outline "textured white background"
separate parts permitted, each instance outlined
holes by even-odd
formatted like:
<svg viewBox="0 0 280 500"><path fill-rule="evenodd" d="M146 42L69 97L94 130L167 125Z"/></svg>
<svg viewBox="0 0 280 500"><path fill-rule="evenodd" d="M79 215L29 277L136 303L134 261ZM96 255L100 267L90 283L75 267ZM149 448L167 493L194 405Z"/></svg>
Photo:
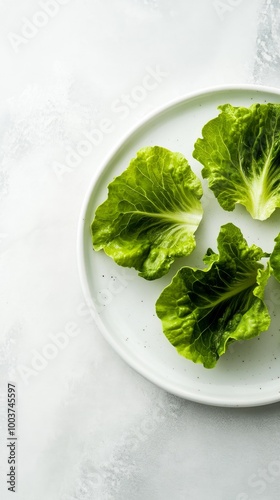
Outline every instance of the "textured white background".
<svg viewBox="0 0 280 500"><path fill-rule="evenodd" d="M203 406L171 396L138 375L119 358L101 336L85 308L76 265L76 243L79 212L90 180L96 168L123 135L148 113L172 99L201 88L222 84L255 83L280 87L279 47L280 2L275 0L53 0L0 0L0 302L0 499L39 500L269 500L278 500L280 491L280 404L252 409L227 409ZM18 392L17 494L7 493L6 406L7 380L16 381ZM103 119L111 120L111 126L94 148L74 158L70 154ZM151 69L160 75L154 89L148 90L141 102L132 101L120 110L121 101L132 95ZM58 337L64 344L56 349L48 347Z"/></svg>

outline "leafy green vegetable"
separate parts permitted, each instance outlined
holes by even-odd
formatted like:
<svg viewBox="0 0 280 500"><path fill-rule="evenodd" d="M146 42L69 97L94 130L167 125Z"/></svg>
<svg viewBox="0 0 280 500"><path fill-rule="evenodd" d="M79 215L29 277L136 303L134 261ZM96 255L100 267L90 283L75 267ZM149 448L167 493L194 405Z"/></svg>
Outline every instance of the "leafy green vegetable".
<svg viewBox="0 0 280 500"><path fill-rule="evenodd" d="M244 205L254 219L264 220L268 218L280 204L280 104L270 104L253 104L250 108L240 107L234 107L229 104L219 106L221 113L215 118L210 121L203 127L202 134L203 138L196 141L193 154L194 158L203 164L202 176L208 178L209 186L213 191L220 204L225 210L232 211L237 203Z"/></svg>
<svg viewBox="0 0 280 500"><path fill-rule="evenodd" d="M275 239L275 245L270 257L270 264L272 268L272 273L279 282L280 282L280 232L277 237Z"/></svg>
<svg viewBox="0 0 280 500"><path fill-rule="evenodd" d="M139 275L149 280L156 279L167 273L175 258L189 255L196 246L194 234L202 218L203 211L200 199L202 195L202 189L201 182L192 171L186 159L179 153L175 153L161 147L155 146L141 149L125 171L108 185L108 199L97 208L91 227L93 248L97 251L102 249L121 266L133 267L139 271Z"/></svg>
<svg viewBox="0 0 280 500"><path fill-rule="evenodd" d="M209 248L203 262L208 266L204 269L196 269L189 267L184 267L180 269L171 282L162 292L156 303L156 312L162 322L164 334L181 355L198 363L202 363L207 368L213 368L219 358L233 341L249 339L258 335L269 327L270 321L268 310L263 300L264 291L270 272L270 268L257 261L268 255L255 245L249 247L240 230L231 222L221 227L218 239L218 255Z"/></svg>

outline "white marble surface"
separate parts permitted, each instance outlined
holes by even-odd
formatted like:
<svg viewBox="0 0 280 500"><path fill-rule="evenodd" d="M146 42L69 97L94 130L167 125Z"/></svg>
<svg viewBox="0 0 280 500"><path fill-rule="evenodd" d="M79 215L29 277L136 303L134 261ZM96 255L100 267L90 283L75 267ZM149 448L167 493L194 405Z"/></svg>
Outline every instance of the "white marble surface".
<svg viewBox="0 0 280 500"><path fill-rule="evenodd" d="M280 404L248 409L215 408L186 401L166 393L133 371L112 349L103 338L86 310L77 270L76 245L78 217L89 182L96 168L123 135L148 113L172 99L192 91L215 85L238 83L256 83L280 87L279 44L280 2L276 0L49 0L0 0L1 53L0 148L0 297L1 302L0 357L0 499L41 500L278 500L280 489ZM7 415L6 393L8 380L17 384L17 493L7 492ZM96 128L102 131L105 118L111 124L93 150L71 156L86 135ZM149 71L157 72L154 88L147 91L140 103L132 99ZM60 339L60 347L54 348L55 340Z"/></svg>

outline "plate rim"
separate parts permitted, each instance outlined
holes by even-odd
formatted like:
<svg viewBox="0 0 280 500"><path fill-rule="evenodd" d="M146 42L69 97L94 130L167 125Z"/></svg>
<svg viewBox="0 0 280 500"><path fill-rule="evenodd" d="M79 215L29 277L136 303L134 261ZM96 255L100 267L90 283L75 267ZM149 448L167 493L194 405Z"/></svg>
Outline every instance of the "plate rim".
<svg viewBox="0 0 280 500"><path fill-rule="evenodd" d="M85 231L85 220L93 190L96 184L102 175L105 168L114 157L140 129L162 114L173 108L193 99L221 92L230 91L246 91L275 94L280 97L280 88L265 85L245 83L247 84L230 84L205 87L179 96L168 101L164 104L157 107L152 111L146 114L125 132L99 164L91 178L82 203L78 220L76 249L78 273L83 295L90 312L99 331L116 353L132 368L139 374L152 383L171 394L196 403L220 407L245 408L261 406L278 403L280 400L280 392L273 397L268 395L260 397L258 400L254 399L246 401L236 398L235 396L228 400L222 399L217 396L213 395L198 394L187 390L186 392L165 381L161 380L160 376L153 373L148 373L144 366L135 358L130 358L125 351L115 340L106 327L100 317L92 299L87 277L84 254L85 255L84 237Z"/></svg>

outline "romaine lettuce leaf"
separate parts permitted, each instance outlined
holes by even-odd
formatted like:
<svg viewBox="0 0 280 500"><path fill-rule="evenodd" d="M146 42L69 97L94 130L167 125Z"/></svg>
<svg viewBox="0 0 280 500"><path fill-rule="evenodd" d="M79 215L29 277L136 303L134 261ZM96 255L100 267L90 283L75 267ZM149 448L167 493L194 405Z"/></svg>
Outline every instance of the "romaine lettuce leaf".
<svg viewBox="0 0 280 500"><path fill-rule="evenodd" d="M280 104L269 104L254 104L249 108L237 107L227 104L217 107L222 111L218 116L210 121L203 127L202 134L203 138L198 139L195 144L193 155L204 167L202 171L203 177L208 179L209 186L214 193L219 203L225 210L232 211L237 203L245 206L247 210L254 219L264 220L268 218L280 204Z"/></svg>
<svg viewBox="0 0 280 500"><path fill-rule="evenodd" d="M270 264L272 268L272 273L279 282L280 282L280 232L275 239L275 245L270 257Z"/></svg>
<svg viewBox="0 0 280 500"><path fill-rule="evenodd" d="M201 182L191 169L187 161L182 154L173 152L158 146L140 149L125 171L108 185L108 199L97 208L91 227L93 247L96 251L103 249L117 264L127 267L133 267L139 271L139 275L149 280L157 279L167 273L175 258L189 255L196 246L194 234L202 218L203 212L200 200L202 193Z"/></svg>
<svg viewBox="0 0 280 500"><path fill-rule="evenodd" d="M268 310L263 300L264 291L270 272L270 267L262 264L259 260L268 255L255 245L249 247L240 230L231 222L221 227L218 237L218 255L209 248L204 260L207 267L203 269L184 267L180 269L171 282L162 292L156 303L156 312L162 323L164 334L181 355L197 363L201 363L207 368L213 368L221 355L225 353L229 345L235 341L249 339L258 335L269 327L270 319Z"/></svg>

